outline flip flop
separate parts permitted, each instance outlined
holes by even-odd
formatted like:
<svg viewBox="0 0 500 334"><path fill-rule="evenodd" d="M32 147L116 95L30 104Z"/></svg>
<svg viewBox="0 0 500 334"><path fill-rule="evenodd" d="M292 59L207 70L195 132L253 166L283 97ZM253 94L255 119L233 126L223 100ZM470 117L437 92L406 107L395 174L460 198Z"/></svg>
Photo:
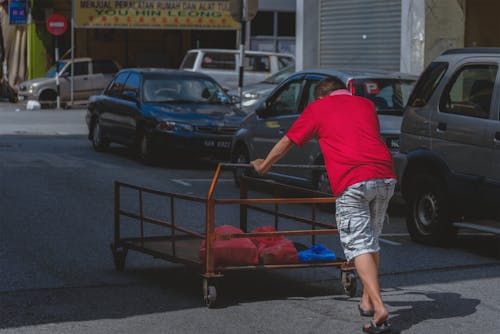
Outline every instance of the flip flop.
<svg viewBox="0 0 500 334"><path fill-rule="evenodd" d="M374 319L370 320L370 326L368 327L363 326L362 330L366 333L374 334L389 333L391 332L391 325L386 321L385 321L380 324L377 324Z"/></svg>
<svg viewBox="0 0 500 334"><path fill-rule="evenodd" d="M358 311L359 309L360 316L367 317L372 317L374 315L374 311L372 310L366 310L362 308L360 304L358 304Z"/></svg>

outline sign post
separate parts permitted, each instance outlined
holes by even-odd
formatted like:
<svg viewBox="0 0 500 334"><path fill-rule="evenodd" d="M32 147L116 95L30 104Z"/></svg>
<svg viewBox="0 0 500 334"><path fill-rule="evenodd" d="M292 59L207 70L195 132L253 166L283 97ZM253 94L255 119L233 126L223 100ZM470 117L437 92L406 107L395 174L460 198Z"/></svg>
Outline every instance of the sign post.
<svg viewBox="0 0 500 334"><path fill-rule="evenodd" d="M255 16L257 12L258 8L258 0L232 0L230 4L231 15L235 20L240 21L241 25L240 42L240 56L238 88L238 94L240 101L240 109L242 106L242 102L243 98L242 96L244 77L245 46L246 36L246 28L247 22L252 20Z"/></svg>
<svg viewBox="0 0 500 334"><path fill-rule="evenodd" d="M47 19L46 26L48 32L54 36L55 42L55 65L56 69L55 73L56 81L56 89L57 95L56 99L57 109L60 109L61 106L60 101L60 95L59 72L59 56L58 37L66 32L67 28L67 21L65 17L61 15L57 14L53 14Z"/></svg>

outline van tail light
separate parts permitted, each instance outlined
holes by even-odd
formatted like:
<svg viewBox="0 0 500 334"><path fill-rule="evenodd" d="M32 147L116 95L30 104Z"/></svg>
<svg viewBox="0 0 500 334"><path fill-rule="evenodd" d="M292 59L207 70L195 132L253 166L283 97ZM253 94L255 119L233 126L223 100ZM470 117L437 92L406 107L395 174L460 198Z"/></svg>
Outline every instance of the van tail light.
<svg viewBox="0 0 500 334"><path fill-rule="evenodd" d="M355 90L355 81L354 79L350 79L347 83L347 90L353 95L355 95L356 91Z"/></svg>

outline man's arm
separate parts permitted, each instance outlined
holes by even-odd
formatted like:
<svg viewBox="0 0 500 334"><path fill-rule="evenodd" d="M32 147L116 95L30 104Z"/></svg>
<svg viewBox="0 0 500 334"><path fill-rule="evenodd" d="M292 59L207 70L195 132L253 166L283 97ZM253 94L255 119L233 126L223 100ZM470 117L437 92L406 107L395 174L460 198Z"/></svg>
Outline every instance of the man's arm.
<svg viewBox="0 0 500 334"><path fill-rule="evenodd" d="M285 135L275 145L268 154L265 159L257 159L250 162L250 163L254 168L258 174L263 175L267 173L274 163L281 159L295 144Z"/></svg>

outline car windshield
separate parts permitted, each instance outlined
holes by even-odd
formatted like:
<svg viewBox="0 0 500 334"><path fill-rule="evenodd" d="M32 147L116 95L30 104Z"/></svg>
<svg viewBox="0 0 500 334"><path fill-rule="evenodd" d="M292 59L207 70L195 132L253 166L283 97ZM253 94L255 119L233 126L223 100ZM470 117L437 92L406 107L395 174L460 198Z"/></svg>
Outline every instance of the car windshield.
<svg viewBox="0 0 500 334"><path fill-rule="evenodd" d="M170 76L150 76L145 77L142 89L143 89L144 102L149 103L184 103L207 104L227 104L232 103L229 97L217 83L209 79L192 77L176 76L168 75Z"/></svg>
<svg viewBox="0 0 500 334"><path fill-rule="evenodd" d="M263 82L271 84L278 84L282 81L286 79L291 75L294 73L294 66L292 66L284 69L280 71L265 79Z"/></svg>
<svg viewBox="0 0 500 334"><path fill-rule="evenodd" d="M55 77L56 73L56 69L57 67L57 72L59 72L63 69L66 64L66 62L64 61L60 61L50 68L46 75L46 77L51 78Z"/></svg>
<svg viewBox="0 0 500 334"><path fill-rule="evenodd" d="M373 101L379 114L402 116L404 108L408 100L414 85L415 85L415 80L390 79L356 79L356 95L365 97Z"/></svg>

